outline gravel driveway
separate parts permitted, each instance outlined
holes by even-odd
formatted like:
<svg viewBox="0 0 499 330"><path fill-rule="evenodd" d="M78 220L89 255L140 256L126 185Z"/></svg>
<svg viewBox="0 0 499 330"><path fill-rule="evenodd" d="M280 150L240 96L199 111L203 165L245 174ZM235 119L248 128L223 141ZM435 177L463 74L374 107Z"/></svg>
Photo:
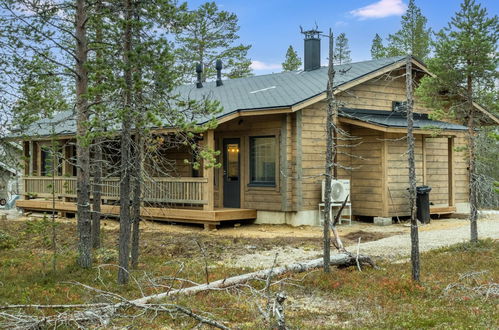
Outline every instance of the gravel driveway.
<svg viewBox="0 0 499 330"><path fill-rule="evenodd" d="M322 251L306 250L300 248L286 247L279 247L268 251L257 251L233 258L229 258L223 261L237 267L248 267L257 269L268 268L272 266L277 252L277 265L281 265L318 258L322 253ZM360 252L375 257L379 257L392 259L409 256L411 246L409 233L404 233L373 241L360 244ZM470 239L470 232L469 223L464 220L455 220L462 221L462 226L447 229L421 230L419 234L421 252L466 241ZM480 219L478 223L479 238L488 238L499 239L499 218L495 217L492 219ZM352 252L356 252L357 246L352 244L348 249Z"/></svg>
<svg viewBox="0 0 499 330"><path fill-rule="evenodd" d="M466 225L461 227L446 229L426 231L419 232L420 251L422 252L462 242L469 241L470 237L470 229L469 224L466 220ZM402 234L385 238L377 241L367 242L360 245L360 252L373 256L386 257L390 258L410 255L410 250L411 246L409 234ZM478 225L479 239L488 238L499 239L499 220L479 220Z"/></svg>

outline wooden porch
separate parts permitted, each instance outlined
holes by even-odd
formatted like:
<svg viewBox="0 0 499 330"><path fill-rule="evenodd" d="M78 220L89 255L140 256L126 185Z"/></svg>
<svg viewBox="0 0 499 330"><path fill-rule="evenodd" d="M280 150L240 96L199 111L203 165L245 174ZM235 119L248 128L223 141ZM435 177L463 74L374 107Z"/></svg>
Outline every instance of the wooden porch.
<svg viewBox="0 0 499 330"><path fill-rule="evenodd" d="M207 211L200 209L185 209L162 207L141 207L141 217L145 219L170 221L188 223L204 224L207 229L212 228L224 221L239 220L248 220L256 218L256 210L250 209L234 209L226 208ZM67 213L76 213L76 204L72 202L66 202L56 201L55 206L51 200L39 199L33 199L31 200L17 200L17 207L22 208L27 211L52 212L54 205L56 212ZM101 211L103 215L107 216L118 217L120 210L119 206L111 205L101 205Z"/></svg>
<svg viewBox="0 0 499 330"><path fill-rule="evenodd" d="M256 210L252 209L228 208L213 208L213 188L209 188L209 178L203 177L155 177L146 179L142 188L142 199L141 216L147 219L204 224L208 229L224 221L256 219ZM25 200L17 200L17 207L30 211L50 212L54 210L61 213L76 213L77 208L74 200L76 196L76 177L62 177L32 176L23 178L23 185ZM102 199L101 210L103 215L110 216L119 216L120 207L116 205L119 200L120 193L119 188L119 178L107 178L102 181Z"/></svg>

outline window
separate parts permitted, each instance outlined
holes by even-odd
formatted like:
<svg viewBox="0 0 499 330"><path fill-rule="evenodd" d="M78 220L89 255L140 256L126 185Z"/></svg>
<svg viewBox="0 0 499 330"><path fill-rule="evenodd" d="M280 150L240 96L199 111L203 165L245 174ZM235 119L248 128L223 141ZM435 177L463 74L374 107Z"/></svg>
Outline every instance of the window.
<svg viewBox="0 0 499 330"><path fill-rule="evenodd" d="M405 113L406 112L407 102L408 101L392 101L392 111L401 113Z"/></svg>
<svg viewBox="0 0 499 330"><path fill-rule="evenodd" d="M53 156L53 151L51 147L43 146L41 150L41 176L51 176L55 174L55 176L62 176L62 160L58 154L62 151L56 150L55 156L56 158L54 163ZM53 165L57 166L53 171ZM59 149L61 148L56 148Z"/></svg>
<svg viewBox="0 0 499 330"><path fill-rule="evenodd" d="M264 137L250 137L250 185L255 186L275 186L276 182L276 141L275 136L268 136Z"/></svg>

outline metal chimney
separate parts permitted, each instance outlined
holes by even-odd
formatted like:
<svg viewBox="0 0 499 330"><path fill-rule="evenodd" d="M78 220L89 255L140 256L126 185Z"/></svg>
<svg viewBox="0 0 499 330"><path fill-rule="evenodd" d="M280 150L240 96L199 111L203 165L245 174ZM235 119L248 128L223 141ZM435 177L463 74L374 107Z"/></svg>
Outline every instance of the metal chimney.
<svg viewBox="0 0 499 330"><path fill-rule="evenodd" d="M218 87L223 85L222 79L222 75L221 71L223 67L222 61L219 59L217 59L216 64L217 78L216 82L216 86Z"/></svg>
<svg viewBox="0 0 499 330"><path fill-rule="evenodd" d="M320 38L320 34L323 32L316 30L318 28L306 31L301 30L301 33L305 35L304 44L304 71L311 71L320 68L320 64L321 52L320 47L321 43Z"/></svg>
<svg viewBox="0 0 499 330"><path fill-rule="evenodd" d="M197 88L201 88L203 87L202 80L202 76L203 68L202 63L198 63L196 66L197 80L196 86Z"/></svg>

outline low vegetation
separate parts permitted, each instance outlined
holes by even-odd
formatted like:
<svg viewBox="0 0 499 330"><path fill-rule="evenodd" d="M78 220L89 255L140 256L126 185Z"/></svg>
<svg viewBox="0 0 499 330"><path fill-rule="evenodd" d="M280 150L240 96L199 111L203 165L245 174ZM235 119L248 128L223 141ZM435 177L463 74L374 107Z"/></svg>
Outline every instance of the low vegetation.
<svg viewBox="0 0 499 330"><path fill-rule="evenodd" d="M262 317L268 306L272 307L275 294L282 291L288 296L284 304L287 324L292 328L326 329L339 327L354 328L495 328L498 299L499 267L499 245L497 241L485 240L475 245L465 243L434 251L422 255L422 282L414 285L410 276L410 262L403 260L393 262L379 261L380 269L365 269L361 272L354 268L335 269L328 275L319 270L272 279L268 288L265 281L255 281L236 288L199 293L194 296L177 296L168 302L190 308L195 312L234 328L249 329L260 328L275 324L275 319ZM241 238L214 236L202 232L185 234L157 232L144 232L141 243L142 255L139 269L132 272L131 283L123 287L116 284L116 259L117 229L102 230L102 248L94 252L99 265L87 270L75 266L76 227L71 223L57 223L58 240L57 269L52 271L52 254L50 241L51 223L42 219L25 222L4 222L0 227L0 305L17 304L74 304L104 302L110 299L104 292L112 292L129 299L166 291L171 287L189 286L248 272L249 269L231 267L224 259L229 255L249 253L246 247L259 250L267 250L277 245L287 245L320 248L320 240ZM130 324L137 327L162 328L166 325L176 328L193 328L199 321L177 313L141 313L128 308L112 321L115 326ZM28 310L24 312L39 315L50 315L61 310ZM81 284L103 291L98 293Z"/></svg>

